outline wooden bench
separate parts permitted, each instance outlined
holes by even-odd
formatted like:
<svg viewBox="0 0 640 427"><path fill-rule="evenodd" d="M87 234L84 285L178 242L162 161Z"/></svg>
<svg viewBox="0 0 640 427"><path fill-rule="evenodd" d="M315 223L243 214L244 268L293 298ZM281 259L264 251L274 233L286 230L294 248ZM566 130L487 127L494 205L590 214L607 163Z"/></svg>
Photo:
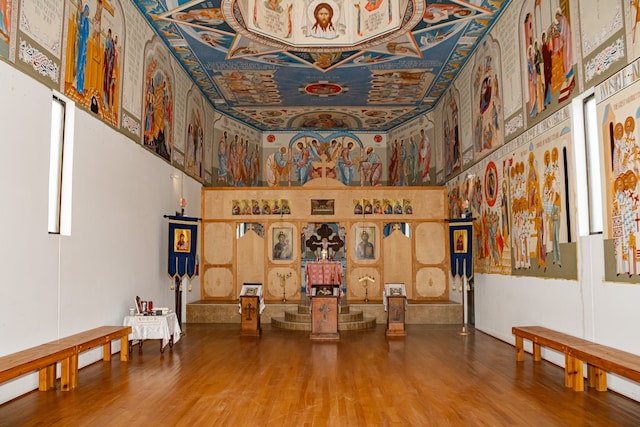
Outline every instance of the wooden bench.
<svg viewBox="0 0 640 427"><path fill-rule="evenodd" d="M590 341L538 326L512 327L512 332L515 336L516 358L518 362L524 361L523 339L531 340L533 347L533 355L534 361L541 361L541 347L547 347L563 353L565 357L565 386L570 387L577 391L584 391L584 384L583 363L587 363L587 385L599 391L607 391L606 372L613 373L640 383L640 356Z"/></svg>
<svg viewBox="0 0 640 427"><path fill-rule="evenodd" d="M44 391L55 388L57 362L61 362L61 369L60 390L67 391L77 387L78 367L78 357L80 353L98 346L103 345L103 361L111 361L111 342L115 339L120 339L121 344L120 361L128 361L129 355L128 336L131 332L131 327L125 326L104 326L86 331L7 355L0 357L0 383L10 380L30 372L39 371L39 390Z"/></svg>

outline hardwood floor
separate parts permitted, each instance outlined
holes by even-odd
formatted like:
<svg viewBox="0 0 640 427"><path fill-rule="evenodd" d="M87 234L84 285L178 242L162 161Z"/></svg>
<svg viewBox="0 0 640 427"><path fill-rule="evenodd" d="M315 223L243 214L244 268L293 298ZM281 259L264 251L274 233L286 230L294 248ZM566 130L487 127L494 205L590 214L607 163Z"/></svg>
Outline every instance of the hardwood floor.
<svg viewBox="0 0 640 427"><path fill-rule="evenodd" d="M529 353L523 363L516 363L514 347L473 329L468 336L459 335L460 326L407 325L406 338L386 339L383 324L373 330L341 333L340 342L311 342L307 332L277 330L266 325L260 338L239 337L240 325L184 324L184 337L172 349L161 355L157 341L145 342L143 355L135 347L128 363L121 363L116 356L110 363L98 362L80 370L78 388L70 392L33 392L0 406L0 426L150 426L384 426L640 426L640 404L615 393L589 390L579 394L564 386L563 369L547 362L534 364Z"/></svg>

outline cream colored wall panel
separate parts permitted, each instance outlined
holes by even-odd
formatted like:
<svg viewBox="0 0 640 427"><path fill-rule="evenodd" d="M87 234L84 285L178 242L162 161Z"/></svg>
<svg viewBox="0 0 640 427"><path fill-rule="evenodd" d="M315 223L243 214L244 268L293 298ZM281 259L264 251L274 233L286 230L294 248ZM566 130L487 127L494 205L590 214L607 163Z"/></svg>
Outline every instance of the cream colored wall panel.
<svg viewBox="0 0 640 427"><path fill-rule="evenodd" d="M237 270L236 295L239 295L241 288L244 283L263 283L264 273L264 258L265 260L264 238L257 234L253 229L249 229L243 236L238 239L236 246L236 260L238 266Z"/></svg>
<svg viewBox="0 0 640 427"><path fill-rule="evenodd" d="M445 271L440 268L434 267L426 267L418 270L416 274L416 293L415 298L436 298L441 299L448 298L447 289L447 283Z"/></svg>
<svg viewBox="0 0 640 427"><path fill-rule="evenodd" d="M230 268L218 268L214 267L212 268L207 268L204 275L203 282L204 296L212 298L234 298L233 285L233 274Z"/></svg>
<svg viewBox="0 0 640 427"><path fill-rule="evenodd" d="M440 264L444 262L446 258L447 249L445 244L446 240L445 223L424 223L418 224L415 228L415 248L416 259L419 263L426 264Z"/></svg>
<svg viewBox="0 0 640 427"><path fill-rule="evenodd" d="M352 269L348 277L347 288L347 298L364 299L366 298L380 300L382 299L382 292L383 286L380 274L377 269L370 267L357 267ZM373 279L373 281L367 279L367 277Z"/></svg>
<svg viewBox="0 0 640 427"><path fill-rule="evenodd" d="M384 250L384 275L383 279L384 283L401 283L405 284L408 299L413 298L413 282L414 284L412 269L412 241L399 230L395 230L385 239L383 244Z"/></svg>
<svg viewBox="0 0 640 427"><path fill-rule="evenodd" d="M203 240L204 244L203 253L203 262L206 264L231 264L233 261L233 239L235 234L234 225L226 223L218 223L205 222L203 225Z"/></svg>
<svg viewBox="0 0 640 427"><path fill-rule="evenodd" d="M279 301L288 300L299 300L301 297L300 285L298 272L294 268L280 267L269 269L268 274L268 285L264 291L266 300Z"/></svg>

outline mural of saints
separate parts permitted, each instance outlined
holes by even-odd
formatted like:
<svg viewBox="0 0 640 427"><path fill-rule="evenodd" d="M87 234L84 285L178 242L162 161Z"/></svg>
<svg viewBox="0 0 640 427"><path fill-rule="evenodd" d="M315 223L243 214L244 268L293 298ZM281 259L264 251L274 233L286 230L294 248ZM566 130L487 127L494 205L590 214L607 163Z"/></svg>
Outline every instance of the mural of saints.
<svg viewBox="0 0 640 427"><path fill-rule="evenodd" d="M194 108L189 113L189 120L187 126L186 144L185 151L187 172L191 175L197 178L202 178L202 157L204 142L204 129L201 117L203 113L200 109Z"/></svg>
<svg viewBox="0 0 640 427"><path fill-rule="evenodd" d="M483 157L503 144L504 140L502 100L499 83L500 79L499 71L499 48L489 41L485 40L480 47L476 56L475 76L472 80L473 102L472 106L473 146L476 160Z"/></svg>
<svg viewBox="0 0 640 427"><path fill-rule="evenodd" d="M145 75L145 87L143 111L143 121L144 125L143 142L144 147L154 152L166 160L170 162L173 145L173 94L172 83L167 74L159 68L157 60L151 60L147 68Z"/></svg>
<svg viewBox="0 0 640 427"><path fill-rule="evenodd" d="M121 62L124 57L122 37L124 30L122 9L117 1L103 0L69 0L66 7L70 10L67 26L67 38L64 86L63 90L66 95L113 125L118 125L121 81Z"/></svg>
<svg viewBox="0 0 640 427"><path fill-rule="evenodd" d="M556 105L569 99L575 86L573 67L573 45L569 15L569 2L562 2L560 7L553 6L558 3L550 0L528 0L523 5L521 12L522 56L523 68L526 74L523 78L525 82L526 106L527 115L533 118L551 106L555 110Z"/></svg>
<svg viewBox="0 0 640 427"><path fill-rule="evenodd" d="M612 162L612 178L613 182L612 197L612 212L613 236L616 255L616 274L638 275L640 271L637 241L640 236L637 225L639 216L638 176L640 172L640 151L635 134L636 120L630 116L624 120L624 124L619 122L615 123L613 127Z"/></svg>
<svg viewBox="0 0 640 427"><path fill-rule="evenodd" d="M459 121L458 95L457 91L451 90L445 97L445 101L443 113L443 150L445 170L445 176L449 176L459 170L461 166L461 147Z"/></svg>

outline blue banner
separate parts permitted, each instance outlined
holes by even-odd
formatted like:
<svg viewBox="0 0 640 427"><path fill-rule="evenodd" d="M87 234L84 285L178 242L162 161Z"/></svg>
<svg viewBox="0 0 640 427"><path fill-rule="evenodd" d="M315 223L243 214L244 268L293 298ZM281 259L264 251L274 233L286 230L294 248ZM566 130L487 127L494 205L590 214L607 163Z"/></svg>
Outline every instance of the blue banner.
<svg viewBox="0 0 640 427"><path fill-rule="evenodd" d="M198 218L193 218L181 216L168 216L169 220L168 251L168 275L173 278L178 277L181 279L186 275L190 278L198 274L197 244L198 228Z"/></svg>
<svg viewBox="0 0 640 427"><path fill-rule="evenodd" d="M473 275L473 262L472 239L472 223L467 219L452 220L451 219L449 227L450 253L451 270L452 276L465 275L469 280Z"/></svg>

